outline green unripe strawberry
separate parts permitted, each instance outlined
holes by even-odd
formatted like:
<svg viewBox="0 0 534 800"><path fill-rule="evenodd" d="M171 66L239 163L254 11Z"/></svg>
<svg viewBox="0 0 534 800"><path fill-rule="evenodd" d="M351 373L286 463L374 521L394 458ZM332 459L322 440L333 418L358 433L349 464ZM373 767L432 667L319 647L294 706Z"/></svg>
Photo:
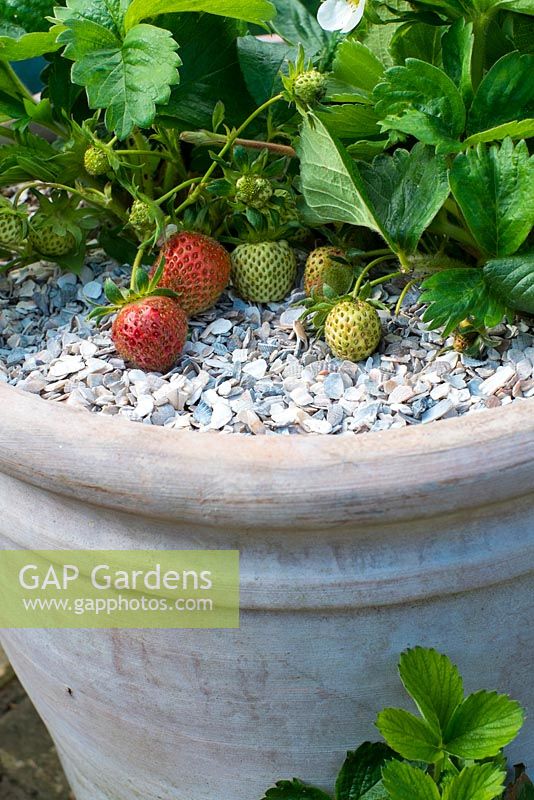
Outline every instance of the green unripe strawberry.
<svg viewBox="0 0 534 800"><path fill-rule="evenodd" d="M377 312L373 306L361 300L344 300L333 307L326 320L325 327L325 339L336 357L356 362L363 360L375 352L380 342L382 334L381 322Z"/></svg>
<svg viewBox="0 0 534 800"><path fill-rule="evenodd" d="M310 105L320 101L325 96L327 87L327 77L319 71L314 69L302 73L296 77L293 86L294 95L303 102Z"/></svg>
<svg viewBox="0 0 534 800"><path fill-rule="evenodd" d="M44 256L56 257L65 255L73 251L76 247L76 239L72 232L68 230L63 230L63 232L59 232L57 223L51 217L38 211L32 218L30 222L29 240L35 250Z"/></svg>
<svg viewBox="0 0 534 800"><path fill-rule="evenodd" d="M253 208L260 209L265 207L273 195L273 189L270 181L264 178L250 175L240 177L236 183L236 199L245 205Z"/></svg>
<svg viewBox="0 0 534 800"><path fill-rule="evenodd" d="M313 290L321 291L324 281L324 276L327 270L339 263L333 260L333 257L345 258L345 253L338 247L328 246L318 248L311 252L307 260L304 275L304 288L307 295L310 296Z"/></svg>
<svg viewBox="0 0 534 800"><path fill-rule="evenodd" d="M86 151L84 157L84 165L85 169L89 175L96 177L106 174L110 168L109 159L105 152L99 148L91 145Z"/></svg>
<svg viewBox="0 0 534 800"><path fill-rule="evenodd" d="M22 216L9 208L4 208L0 206L0 244L7 247L16 246L20 246L26 236L26 227L24 219Z"/></svg>
<svg viewBox="0 0 534 800"><path fill-rule="evenodd" d="M294 285L297 272L297 260L294 251L285 240L277 242L269 242L239 245L232 254L232 281L237 291L245 300L262 303L275 302L283 299L290 292Z"/></svg>
<svg viewBox="0 0 534 800"><path fill-rule="evenodd" d="M153 222L150 207L143 200L135 199L130 210L129 219L130 224L137 230L142 232L151 230L153 226Z"/></svg>

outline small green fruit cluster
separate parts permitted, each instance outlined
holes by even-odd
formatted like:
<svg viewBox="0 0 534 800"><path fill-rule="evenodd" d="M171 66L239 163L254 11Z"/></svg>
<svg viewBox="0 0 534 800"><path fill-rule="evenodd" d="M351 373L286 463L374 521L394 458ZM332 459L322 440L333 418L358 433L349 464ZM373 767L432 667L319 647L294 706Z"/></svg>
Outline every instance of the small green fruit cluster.
<svg viewBox="0 0 534 800"><path fill-rule="evenodd" d="M87 173L94 177L98 177L107 173L110 167L109 159L105 152L101 149L95 146L90 146L86 151L84 157L84 166Z"/></svg>
<svg viewBox="0 0 534 800"><path fill-rule="evenodd" d="M327 85L327 77L317 70L313 69L302 73L296 76L293 86L293 91L296 98L306 104L311 105L318 102L323 99L326 93Z"/></svg>
<svg viewBox="0 0 534 800"><path fill-rule="evenodd" d="M258 176L246 175L239 178L236 183L236 200L251 208L262 209L266 207L273 195L273 189L269 180Z"/></svg>
<svg viewBox="0 0 534 800"><path fill-rule="evenodd" d="M149 233L153 226L153 222L150 208L147 203L137 198L132 204L129 215L129 223L135 230L141 233Z"/></svg>

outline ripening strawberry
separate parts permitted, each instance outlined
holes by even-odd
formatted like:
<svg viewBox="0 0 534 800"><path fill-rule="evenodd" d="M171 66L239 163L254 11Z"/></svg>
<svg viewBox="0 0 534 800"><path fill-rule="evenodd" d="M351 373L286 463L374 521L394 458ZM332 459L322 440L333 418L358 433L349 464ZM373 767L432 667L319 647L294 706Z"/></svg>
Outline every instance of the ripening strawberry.
<svg viewBox="0 0 534 800"><path fill-rule="evenodd" d="M363 360L375 352L380 342L382 334L381 322L376 309L368 303L361 300L345 300L336 304L329 313L325 325L325 339L336 357L356 362Z"/></svg>
<svg viewBox="0 0 534 800"><path fill-rule="evenodd" d="M130 362L142 370L164 373L170 370L176 363L184 347L188 331L187 317L175 299L156 295L143 297L122 307L116 317L112 329L112 338L118 353L126 361Z"/></svg>
<svg viewBox="0 0 534 800"><path fill-rule="evenodd" d="M340 262L333 261L333 257L345 258L345 254L340 248L329 246L325 246L317 248L311 252L307 260L304 275L304 288L307 295L310 296L313 290L318 291L322 289L324 275L327 270Z"/></svg>
<svg viewBox="0 0 534 800"><path fill-rule="evenodd" d="M27 226L26 221L23 215L17 212L9 206L0 205L0 244L8 248L12 246L21 247L26 236Z"/></svg>
<svg viewBox="0 0 534 800"><path fill-rule="evenodd" d="M73 251L76 246L76 240L74 234L69 230L61 228L56 221L50 215L37 211L30 220L29 240L33 247L43 256L58 257L65 255Z"/></svg>
<svg viewBox="0 0 534 800"><path fill-rule="evenodd" d="M230 280L231 264L230 256L226 249L214 239L196 232L182 232L171 237L162 249L160 257L165 259L164 271L158 286L174 290L181 306L187 316L192 316L211 307L217 302Z"/></svg>
<svg viewBox="0 0 534 800"><path fill-rule="evenodd" d="M289 294L295 283L297 271L297 259L294 251L286 240L238 245L232 255L232 281L237 291L244 299L252 302L265 303L280 301Z"/></svg>

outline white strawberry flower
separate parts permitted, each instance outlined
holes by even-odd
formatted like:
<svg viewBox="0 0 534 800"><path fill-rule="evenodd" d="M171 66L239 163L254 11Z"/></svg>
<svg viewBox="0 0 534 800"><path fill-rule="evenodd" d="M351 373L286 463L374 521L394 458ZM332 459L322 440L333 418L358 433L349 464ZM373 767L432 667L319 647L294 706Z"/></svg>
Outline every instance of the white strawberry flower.
<svg viewBox="0 0 534 800"><path fill-rule="evenodd" d="M359 24L363 17L364 13L366 0L323 0L318 12L317 19L322 28L327 31L339 31L342 33L349 33Z"/></svg>

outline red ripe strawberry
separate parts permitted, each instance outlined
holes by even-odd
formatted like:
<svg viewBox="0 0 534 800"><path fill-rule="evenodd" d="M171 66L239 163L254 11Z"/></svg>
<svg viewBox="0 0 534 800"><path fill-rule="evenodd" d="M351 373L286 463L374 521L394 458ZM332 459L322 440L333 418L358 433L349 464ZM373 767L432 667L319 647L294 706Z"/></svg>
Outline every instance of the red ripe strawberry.
<svg viewBox="0 0 534 800"><path fill-rule="evenodd" d="M126 361L132 362L135 366L143 370L165 373L173 367L182 351L187 337L188 325L186 315L174 298L161 296L146 296L125 305L121 308L113 324L112 331L112 338L119 355Z"/></svg>
<svg viewBox="0 0 534 800"><path fill-rule="evenodd" d="M192 316L213 306L229 283L231 267L230 256L224 247L212 238L195 232L181 232L170 238L164 247L161 254L165 259L164 271L158 286L173 290L178 296L178 301L186 314Z"/></svg>

